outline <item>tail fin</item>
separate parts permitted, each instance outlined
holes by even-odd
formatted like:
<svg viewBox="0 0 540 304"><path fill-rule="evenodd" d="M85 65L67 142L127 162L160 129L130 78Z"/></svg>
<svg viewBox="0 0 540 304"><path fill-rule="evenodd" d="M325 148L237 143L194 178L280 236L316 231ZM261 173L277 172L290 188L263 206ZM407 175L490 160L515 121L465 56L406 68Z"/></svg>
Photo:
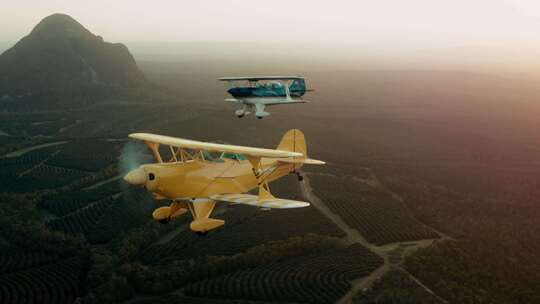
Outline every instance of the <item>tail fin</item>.
<svg viewBox="0 0 540 304"><path fill-rule="evenodd" d="M279 150L303 153L305 159L307 156L307 151L305 139L304 134L300 130L296 129L291 129L285 133L280 142L277 148Z"/></svg>
<svg viewBox="0 0 540 304"><path fill-rule="evenodd" d="M304 135L300 130L296 129L292 129L287 131L276 149L280 150L303 153L303 157L294 157L291 159L280 159L281 162L288 163L297 164L293 166L293 172L296 168L295 166L299 166L298 169L303 164L322 165L326 163L319 160L309 159L307 156L307 150L306 143Z"/></svg>

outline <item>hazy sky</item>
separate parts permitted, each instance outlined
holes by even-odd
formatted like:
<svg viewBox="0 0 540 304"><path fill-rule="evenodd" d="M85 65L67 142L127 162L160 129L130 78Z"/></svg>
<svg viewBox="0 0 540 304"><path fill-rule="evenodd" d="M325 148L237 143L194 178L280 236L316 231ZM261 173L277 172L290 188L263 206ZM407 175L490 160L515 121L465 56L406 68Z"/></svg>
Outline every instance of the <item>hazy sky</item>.
<svg viewBox="0 0 540 304"><path fill-rule="evenodd" d="M540 69L540 0L317 0L189 0L0 0L0 52L9 47L25 35L44 17L54 13L68 13L94 33L100 35L107 41L126 43L137 59L175 58L185 60L190 58L223 59L229 55L235 58L250 56L260 60L263 55L271 59L296 58L306 61L322 59L326 65L339 60L343 66L367 63L374 66L394 67L398 64L420 69L444 68L494 71L505 73L513 71L537 73ZM195 47L146 43L146 42L219 42L216 44L190 44ZM222 42L252 42L248 44L228 43Z"/></svg>
<svg viewBox="0 0 540 304"><path fill-rule="evenodd" d="M347 1L281 0L259 1L253 0L201 1L165 0L139 1L128 0L0 0L0 41L10 43L27 34L38 21L49 14L60 12L69 14L93 32L101 35L108 41L189 41L197 40L212 41L249 41L264 42L273 41L309 43L318 42L325 44L363 44L396 47L451 47L472 46L505 47L536 47L540 45L540 1L534 0L375 0L365 1L355 0Z"/></svg>

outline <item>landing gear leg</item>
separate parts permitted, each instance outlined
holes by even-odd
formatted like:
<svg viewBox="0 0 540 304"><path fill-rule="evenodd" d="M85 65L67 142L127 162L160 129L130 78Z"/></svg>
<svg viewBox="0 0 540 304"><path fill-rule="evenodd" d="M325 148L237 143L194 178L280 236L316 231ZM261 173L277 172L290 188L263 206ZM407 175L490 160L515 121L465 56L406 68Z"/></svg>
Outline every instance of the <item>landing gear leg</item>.
<svg viewBox="0 0 540 304"><path fill-rule="evenodd" d="M236 110L235 113L238 118L242 118L243 117L247 114L250 114L249 107L247 105L243 104L241 109Z"/></svg>

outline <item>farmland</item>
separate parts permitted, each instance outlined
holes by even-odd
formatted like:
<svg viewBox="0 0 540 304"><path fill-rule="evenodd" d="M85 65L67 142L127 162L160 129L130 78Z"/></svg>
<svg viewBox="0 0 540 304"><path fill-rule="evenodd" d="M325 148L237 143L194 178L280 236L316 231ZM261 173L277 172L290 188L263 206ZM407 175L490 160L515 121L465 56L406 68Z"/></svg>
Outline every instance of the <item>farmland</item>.
<svg viewBox="0 0 540 304"><path fill-rule="evenodd" d="M356 244L349 247L316 254L310 254L297 258L230 273L219 277L202 281L188 286L185 290L187 295L215 298L249 299L254 300L261 299L269 301L324 303L334 302L340 299L349 288L350 281L356 278L365 276L382 264L382 260L361 246ZM267 288L268 284L275 288Z"/></svg>
<svg viewBox="0 0 540 304"><path fill-rule="evenodd" d="M313 172L308 174L315 192L333 212L337 214L351 227L357 229L371 244L382 245L390 243L411 241L437 238L438 234L415 219L402 202L388 191L382 188L372 173L362 179L354 176L341 173L337 175Z"/></svg>
<svg viewBox="0 0 540 304"><path fill-rule="evenodd" d="M477 303L537 302L539 247L535 240L538 233L538 143L531 134L531 113L520 112L521 121L504 116L499 108L490 109L491 117L484 113L483 103L471 97L483 93L471 83L488 83L497 93L496 100L507 98L497 80L475 76L414 72L393 73L387 72L311 72L310 78L316 91L310 93L313 104L272 108L272 117L262 120L234 118L231 106L222 102L223 89L213 82L221 67L193 65L144 62L149 77L169 84L171 90L153 100L145 98L132 102L120 99L86 104L81 108L28 111L32 104L8 105L0 114L0 144L0 163L0 302L13 303L25 298L28 303L71 303L78 297L84 303L168 303L331 302L344 299L360 303L409 299L414 303L465 302L474 294ZM326 209L314 204L304 209L263 211L249 206L218 204L214 217L225 220L227 224L202 238L188 231L189 215L164 225L151 221L152 210L169 202L155 202L145 191L122 184L122 156L128 132L142 131L196 139L273 148L287 129L301 128L306 135L309 157L327 161L327 166L302 168L313 194ZM275 196L305 200L296 176L290 175L269 185ZM456 92L464 92L454 104L446 98L449 78ZM345 103L354 95L358 103ZM482 110L467 116L471 108ZM146 154L140 161L150 161ZM200 96L203 87L209 90Z"/></svg>
<svg viewBox="0 0 540 304"><path fill-rule="evenodd" d="M74 258L55 263L51 263L40 267L34 267L28 270L22 270L5 274L0 277L0 299L2 299L2 303L72 303L80 292L79 288L79 284L82 265L80 259Z"/></svg>
<svg viewBox="0 0 540 304"><path fill-rule="evenodd" d="M414 303L437 304L445 303L439 298L438 298L420 286L404 272L399 270L392 270L386 274L376 282L368 292L359 294L353 299L353 303L357 304L380 303Z"/></svg>

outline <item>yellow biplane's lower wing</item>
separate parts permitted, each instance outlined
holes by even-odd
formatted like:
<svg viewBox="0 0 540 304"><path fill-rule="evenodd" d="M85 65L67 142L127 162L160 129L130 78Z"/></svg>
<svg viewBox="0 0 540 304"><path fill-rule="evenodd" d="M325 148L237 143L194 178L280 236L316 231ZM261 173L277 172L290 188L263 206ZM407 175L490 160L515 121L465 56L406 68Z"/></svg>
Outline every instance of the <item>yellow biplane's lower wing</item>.
<svg viewBox="0 0 540 304"><path fill-rule="evenodd" d="M310 205L310 203L306 202L286 199L274 198L259 199L259 196L250 194L222 194L218 195L211 196L212 200L227 202L232 203L241 204L259 207L264 208L285 209L292 208L299 208L306 207Z"/></svg>

